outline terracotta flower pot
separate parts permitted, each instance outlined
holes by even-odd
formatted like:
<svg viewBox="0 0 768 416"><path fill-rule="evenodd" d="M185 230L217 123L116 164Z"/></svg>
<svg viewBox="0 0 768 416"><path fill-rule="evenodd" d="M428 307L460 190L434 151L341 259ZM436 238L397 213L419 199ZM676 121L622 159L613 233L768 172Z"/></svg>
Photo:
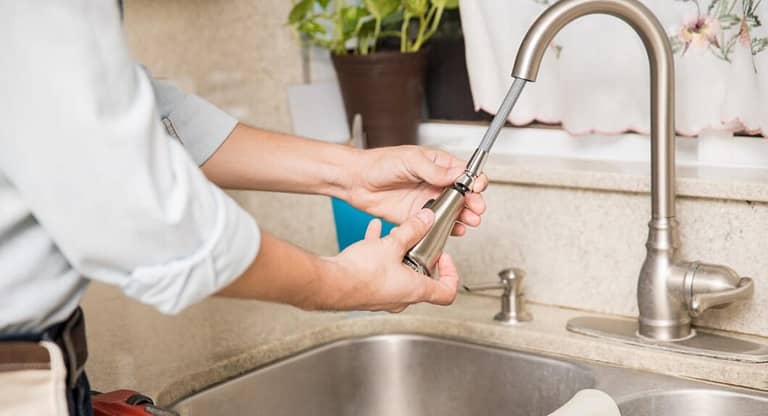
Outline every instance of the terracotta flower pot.
<svg viewBox="0 0 768 416"><path fill-rule="evenodd" d="M367 55L332 55L332 59L339 81L349 125L357 112L362 115L367 144L369 148L407 144L416 144L418 125L422 117L427 52L421 50L414 53L405 53L390 51L379 52Z"/></svg>

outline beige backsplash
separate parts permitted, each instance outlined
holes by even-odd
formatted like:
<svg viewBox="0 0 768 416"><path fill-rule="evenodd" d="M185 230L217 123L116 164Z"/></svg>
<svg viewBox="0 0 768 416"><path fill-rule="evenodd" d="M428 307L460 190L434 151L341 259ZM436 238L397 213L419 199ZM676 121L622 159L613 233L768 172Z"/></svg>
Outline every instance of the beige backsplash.
<svg viewBox="0 0 768 416"><path fill-rule="evenodd" d="M285 24L292 2L285 0L228 0L224 1L204 0L125 0L125 25L129 45L138 61L146 65L155 76L173 80L186 89L206 98L242 120L264 128L286 131L291 127L286 86L303 82L301 48L293 31Z"/></svg>
<svg viewBox="0 0 768 416"><path fill-rule="evenodd" d="M650 198L647 194L494 183L485 194L489 207L481 226L462 239L453 239L447 247L458 263L464 279L468 283L493 280L501 268L515 266L527 270L527 295L532 301L607 313L631 316L637 315L636 290L639 270L644 259L647 224L650 217ZM729 265L741 274L755 278L756 289L753 301L734 305L726 309L708 311L698 323L706 326L768 337L768 204L680 197L678 203L683 258Z"/></svg>

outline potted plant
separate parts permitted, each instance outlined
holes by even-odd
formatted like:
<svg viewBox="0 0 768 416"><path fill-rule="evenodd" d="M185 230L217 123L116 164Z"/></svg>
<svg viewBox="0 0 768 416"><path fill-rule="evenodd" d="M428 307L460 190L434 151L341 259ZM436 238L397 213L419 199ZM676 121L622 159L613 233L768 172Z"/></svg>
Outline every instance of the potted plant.
<svg viewBox="0 0 768 416"><path fill-rule="evenodd" d="M458 0L362 0L358 2L339 0L301 0L294 4L289 16L289 23L301 34L306 43L329 49L338 78L349 123L356 114L362 114L367 146L372 147L416 143L418 124L421 119L427 55L423 47L437 30L445 10L458 7Z"/></svg>

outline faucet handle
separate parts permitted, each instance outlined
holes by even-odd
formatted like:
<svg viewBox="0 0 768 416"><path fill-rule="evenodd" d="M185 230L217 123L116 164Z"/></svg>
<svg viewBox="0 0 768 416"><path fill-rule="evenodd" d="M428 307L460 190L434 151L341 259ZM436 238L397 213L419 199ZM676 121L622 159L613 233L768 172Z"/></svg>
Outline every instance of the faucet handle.
<svg viewBox="0 0 768 416"><path fill-rule="evenodd" d="M734 302L750 299L754 293L754 283L752 279L747 277L741 277L733 270L726 266L691 262L685 277L685 292L690 313L694 317L698 317L710 308L723 308Z"/></svg>

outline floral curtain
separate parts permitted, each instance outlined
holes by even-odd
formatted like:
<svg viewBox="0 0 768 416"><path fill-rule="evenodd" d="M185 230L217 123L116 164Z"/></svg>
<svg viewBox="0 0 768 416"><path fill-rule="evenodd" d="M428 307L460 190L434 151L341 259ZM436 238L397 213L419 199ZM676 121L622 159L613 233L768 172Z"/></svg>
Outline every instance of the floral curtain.
<svg viewBox="0 0 768 416"><path fill-rule="evenodd" d="M710 128L761 134L768 131L768 31L764 23L768 17L767 0L640 0L656 14L667 31L674 53L676 69L676 127L679 134L693 135ZM565 27L555 39L544 58L537 82L528 85L509 120L515 124L526 124L534 120L552 123L561 122L564 128L575 134L594 132L611 133L630 131L649 132L649 78L647 58L641 41L630 27L612 16L592 15L581 18ZM462 21L467 49L467 63L476 108L494 113L511 81L510 74L519 43L530 24L553 0L468 0L460 2Z"/></svg>

